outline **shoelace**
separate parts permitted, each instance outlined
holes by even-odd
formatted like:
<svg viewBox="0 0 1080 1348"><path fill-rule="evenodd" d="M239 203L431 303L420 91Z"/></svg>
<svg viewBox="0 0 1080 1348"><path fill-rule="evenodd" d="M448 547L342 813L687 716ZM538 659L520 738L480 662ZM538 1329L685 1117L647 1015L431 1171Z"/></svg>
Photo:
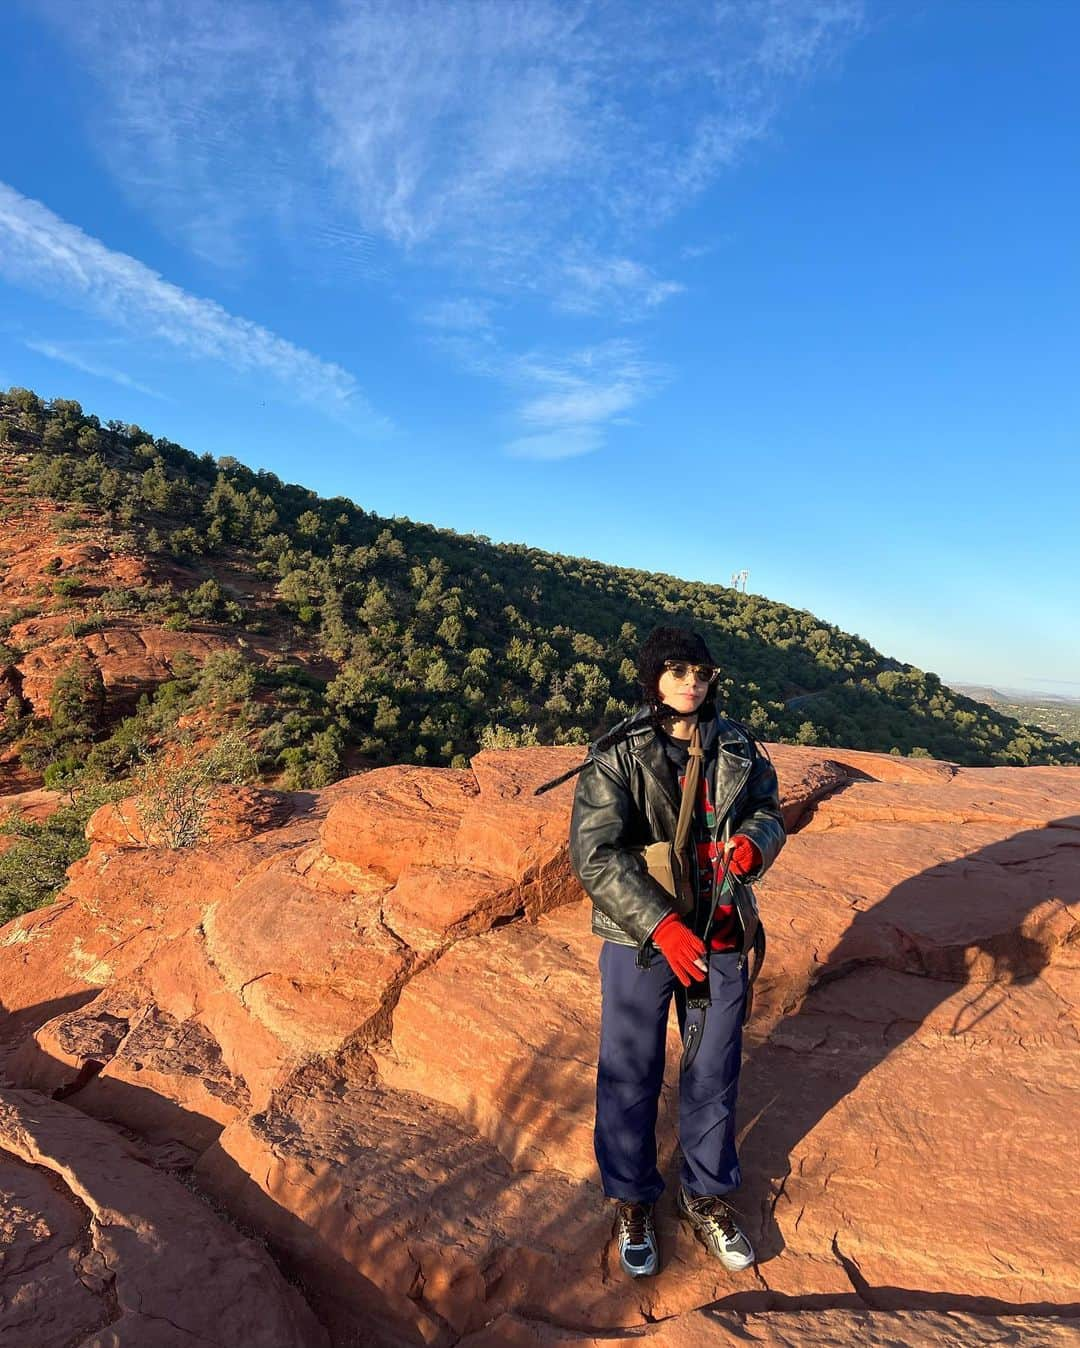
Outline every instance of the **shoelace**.
<svg viewBox="0 0 1080 1348"><path fill-rule="evenodd" d="M730 1240L736 1239L741 1233L734 1219L733 1213L729 1206L718 1196L711 1196L700 1200L694 1200L691 1205L694 1212L715 1222L725 1237Z"/></svg>
<svg viewBox="0 0 1080 1348"><path fill-rule="evenodd" d="M620 1231L626 1234L629 1243L635 1245L644 1244L646 1240L647 1210L643 1204L625 1204L620 1208L619 1215Z"/></svg>

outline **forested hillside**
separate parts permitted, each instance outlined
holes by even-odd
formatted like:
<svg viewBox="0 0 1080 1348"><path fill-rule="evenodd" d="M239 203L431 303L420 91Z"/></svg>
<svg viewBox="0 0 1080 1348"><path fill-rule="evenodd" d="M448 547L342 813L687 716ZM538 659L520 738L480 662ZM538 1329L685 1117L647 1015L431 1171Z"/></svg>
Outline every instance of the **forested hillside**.
<svg viewBox="0 0 1080 1348"><path fill-rule="evenodd" d="M1080 746L950 691L935 675L884 657L864 641L802 610L727 588L603 564L372 514L343 498L328 499L228 458L201 457L134 426L100 422L69 400L43 401L25 389L0 395L4 529L33 517L39 501L58 503L56 547L92 542L107 562L82 572L58 554L42 577L3 587L0 676L6 683L2 741L27 767L54 782L90 774L104 781L129 771L139 747L162 742L199 709L217 710L247 735L262 771L295 786L324 784L356 765L406 761L461 765L481 745L586 742L636 704L631 657L640 639L658 620L697 625L724 669L721 702L765 738L925 755L974 764L1080 763ZM174 633L167 675L133 701L104 677L92 638L116 627ZM48 706L23 695L34 647L48 640L58 652Z"/></svg>

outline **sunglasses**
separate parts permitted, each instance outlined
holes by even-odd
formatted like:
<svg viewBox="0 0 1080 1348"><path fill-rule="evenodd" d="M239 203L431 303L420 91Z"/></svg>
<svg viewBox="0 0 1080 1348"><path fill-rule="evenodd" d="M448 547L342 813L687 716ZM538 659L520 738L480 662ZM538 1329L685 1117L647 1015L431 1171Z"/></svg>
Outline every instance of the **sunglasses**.
<svg viewBox="0 0 1080 1348"><path fill-rule="evenodd" d="M668 660L664 662L664 670L671 673L678 680L684 679L688 672L692 671L697 682L710 683L719 674L719 669L714 666L693 664L685 662Z"/></svg>

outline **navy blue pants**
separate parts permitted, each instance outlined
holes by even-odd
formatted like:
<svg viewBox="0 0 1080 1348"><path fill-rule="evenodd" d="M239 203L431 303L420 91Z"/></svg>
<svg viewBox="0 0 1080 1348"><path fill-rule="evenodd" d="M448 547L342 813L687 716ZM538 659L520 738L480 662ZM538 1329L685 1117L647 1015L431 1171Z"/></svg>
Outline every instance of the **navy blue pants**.
<svg viewBox="0 0 1080 1348"><path fill-rule="evenodd" d="M655 1129L665 1061L666 1036L670 1004L674 993L680 1030L685 1036L686 1018L701 1018L700 1010L685 1010L684 989L659 951L647 969L636 966L637 948L604 940L600 955L602 1006L594 1145L606 1196L653 1203L665 1188L657 1167ZM683 1186L694 1196L725 1194L738 1187L741 1179L735 1144L735 1116L747 971L738 967L738 953L709 952L711 1005L706 1014L702 1038L691 1067L679 1076L679 1138L683 1158L681 1176Z"/></svg>

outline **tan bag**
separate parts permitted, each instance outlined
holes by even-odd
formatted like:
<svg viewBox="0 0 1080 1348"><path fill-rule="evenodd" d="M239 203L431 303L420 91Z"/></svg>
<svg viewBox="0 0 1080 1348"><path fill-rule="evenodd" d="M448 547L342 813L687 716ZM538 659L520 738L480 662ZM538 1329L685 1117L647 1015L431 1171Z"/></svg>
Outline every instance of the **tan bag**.
<svg viewBox="0 0 1080 1348"><path fill-rule="evenodd" d="M703 760L699 727L695 724L689 748L689 759L683 787L675 839L670 842L661 841L628 849L641 857L648 873L671 898L673 908L682 917L688 917L694 910L693 868L687 864L686 848L699 784Z"/></svg>

